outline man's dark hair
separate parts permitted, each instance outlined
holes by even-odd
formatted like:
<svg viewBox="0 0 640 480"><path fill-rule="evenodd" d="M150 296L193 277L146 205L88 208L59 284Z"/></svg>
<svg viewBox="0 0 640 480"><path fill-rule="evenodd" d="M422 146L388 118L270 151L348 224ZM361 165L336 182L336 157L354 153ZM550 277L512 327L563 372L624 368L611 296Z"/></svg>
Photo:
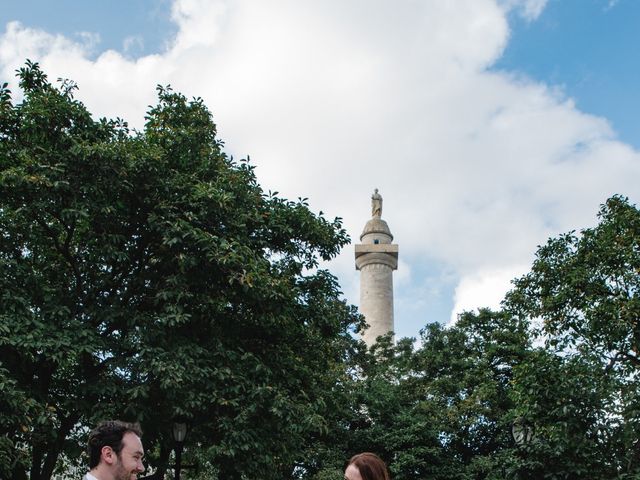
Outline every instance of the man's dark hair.
<svg viewBox="0 0 640 480"><path fill-rule="evenodd" d="M140 426L136 423L129 423L117 420L102 421L95 429L90 432L88 442L89 468L92 469L98 465L100 461L102 448L108 446L119 456L123 447L122 438L126 433L131 432L141 437L142 433Z"/></svg>

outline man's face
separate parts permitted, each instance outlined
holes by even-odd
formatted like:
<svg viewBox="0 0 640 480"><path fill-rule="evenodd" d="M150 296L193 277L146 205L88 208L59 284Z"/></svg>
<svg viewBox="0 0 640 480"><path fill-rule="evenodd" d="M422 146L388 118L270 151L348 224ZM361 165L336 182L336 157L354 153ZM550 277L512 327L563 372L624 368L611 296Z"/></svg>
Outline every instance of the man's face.
<svg viewBox="0 0 640 480"><path fill-rule="evenodd" d="M144 452L140 438L134 432L126 432L122 439L123 447L117 457L118 461L115 465L116 468L114 474L115 480L135 480L138 474L143 472L145 469L142 462L144 456Z"/></svg>

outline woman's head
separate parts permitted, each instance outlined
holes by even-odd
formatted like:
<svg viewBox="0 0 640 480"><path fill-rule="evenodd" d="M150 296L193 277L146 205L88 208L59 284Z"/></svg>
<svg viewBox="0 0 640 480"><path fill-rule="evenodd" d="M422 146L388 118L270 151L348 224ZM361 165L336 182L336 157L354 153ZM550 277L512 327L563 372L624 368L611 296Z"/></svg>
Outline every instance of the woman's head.
<svg viewBox="0 0 640 480"><path fill-rule="evenodd" d="M365 452L353 456L348 463L345 472L345 480L390 480L390 478L386 465L376 454Z"/></svg>

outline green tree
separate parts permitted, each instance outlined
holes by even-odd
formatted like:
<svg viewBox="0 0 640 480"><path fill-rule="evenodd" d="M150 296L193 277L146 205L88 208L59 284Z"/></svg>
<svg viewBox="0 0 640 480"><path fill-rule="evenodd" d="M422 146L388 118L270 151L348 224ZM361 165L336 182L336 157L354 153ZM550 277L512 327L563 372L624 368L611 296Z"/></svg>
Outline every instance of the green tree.
<svg viewBox="0 0 640 480"><path fill-rule="evenodd" d="M544 332L548 335L552 346L572 346L592 352L608 363L610 368L623 368L627 373L640 371L640 219L640 211L625 198L616 195L603 204L598 214L599 222L596 227L582 230L579 235L572 232L551 239L538 250L530 273L517 280L514 289L506 300L510 310L519 315L542 319Z"/></svg>
<svg viewBox="0 0 640 480"><path fill-rule="evenodd" d="M510 438L513 403L509 394L515 366L525 359L530 346L527 324L506 313L482 309L477 313L468 312L461 315L455 325L446 328L436 325L429 325L422 334L422 346L417 352L417 358L412 360L417 372L411 377L423 379L420 394L421 398L432 402L441 445L440 464L432 465L429 478L454 479L489 478L502 478L504 459L513 445ZM406 475L407 479L424 478L416 475Z"/></svg>
<svg viewBox="0 0 640 480"><path fill-rule="evenodd" d="M622 386L618 377L604 373L598 359L584 355L559 355L547 349L539 348L526 361L515 368L513 395L517 415L535 427L535 436L530 443L522 446L518 452L519 461L514 469L520 478L536 479L544 477L554 479L603 479L628 478L629 468L624 431L627 427L621 421L621 399L618 395Z"/></svg>
<svg viewBox="0 0 640 480"><path fill-rule="evenodd" d="M612 197L600 210L598 226L555 238L540 248L530 273L516 281L500 312L485 310L463 314L456 324L446 327L433 323L424 328L418 345L407 339L392 345L389 338L382 339L370 353L352 357L349 411L343 413L343 429L334 432L335 449L323 452L324 468L316 478L332 477L351 454L368 449L379 454L388 462L395 479L565 479L640 479L640 388L637 364L638 288L640 269L640 212L623 197ZM511 426L517 419L536 429L532 441L519 445L511 439Z"/></svg>
<svg viewBox="0 0 640 480"><path fill-rule="evenodd" d="M478 314L464 313L456 324L448 327L435 323L425 326L418 345L411 339L402 339L394 347L389 338L381 339L372 351L358 360L359 368L355 370L351 410L343 423L345 434L334 434L339 453L335 454L336 463L326 466L327 471L339 468L351 454L362 451L372 451L380 455L388 464L395 480L502 478L502 468L508 461L513 445L510 439L510 427L514 406L509 394L515 366L523 360L530 348L527 325L504 313L481 310Z"/></svg>
<svg viewBox="0 0 640 480"><path fill-rule="evenodd" d="M0 91L0 380L9 393L1 400L9 409L0 419L3 471L12 470L14 478L49 479L61 454L78 455L78 441L99 418L116 416L141 422L155 477L161 479L169 463L171 423L176 419L190 423L185 459L206 459L221 478L287 478L312 437L328 428L328 396L341 373L342 360L354 342L349 332L360 322L353 308L343 302L334 276L317 268L319 260L330 259L349 241L339 219L331 221L310 211L304 198L294 203L261 191L249 161L237 162L225 155L210 114L201 99L189 100L168 88L158 88L159 103L149 110L143 132L130 132L124 120L94 120L83 104L73 97L76 86L67 80L55 88L36 64L30 63L18 72L24 99L15 105L5 84ZM20 446L28 455L28 465L14 453Z"/></svg>
<svg viewBox="0 0 640 480"><path fill-rule="evenodd" d="M545 350L532 357L532 362L519 368L515 391L520 412L536 425L539 435L528 460L545 462L546 473L556 478L639 478L640 467L640 322L640 211L625 198L615 195L600 207L597 226L583 230L578 234L571 232L551 239L539 249L530 273L515 281L515 287L506 297L505 308L522 319L531 319L540 324L537 334L545 341Z"/></svg>

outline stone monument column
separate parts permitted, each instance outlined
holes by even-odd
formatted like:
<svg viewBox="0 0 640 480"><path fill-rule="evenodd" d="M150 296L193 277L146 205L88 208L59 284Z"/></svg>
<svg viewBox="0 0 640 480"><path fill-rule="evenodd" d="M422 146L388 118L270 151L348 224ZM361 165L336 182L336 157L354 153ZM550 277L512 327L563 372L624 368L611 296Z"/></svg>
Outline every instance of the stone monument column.
<svg viewBox="0 0 640 480"><path fill-rule="evenodd" d="M378 336L386 334L394 330L393 300L393 283L392 272L397 269L398 245L392 243L393 237L386 222L381 219L382 213L382 198L376 188L371 198L372 212L372 217L366 224L360 238L361 244L355 245L355 255L356 269L360 271L360 311L364 316L369 327L363 334L363 339L370 348L375 342Z"/></svg>

